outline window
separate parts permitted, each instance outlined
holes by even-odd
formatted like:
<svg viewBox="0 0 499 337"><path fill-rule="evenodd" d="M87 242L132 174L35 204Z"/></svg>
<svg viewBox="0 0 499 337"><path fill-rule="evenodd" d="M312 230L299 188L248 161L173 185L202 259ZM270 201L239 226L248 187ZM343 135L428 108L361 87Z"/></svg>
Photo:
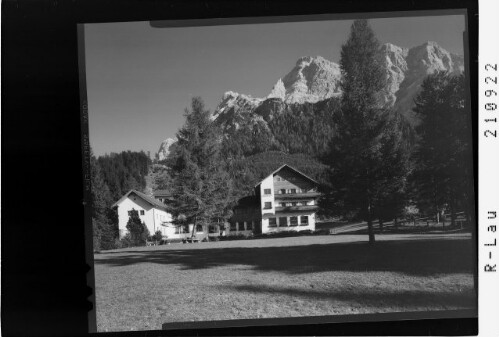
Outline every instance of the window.
<svg viewBox="0 0 499 337"><path fill-rule="evenodd" d="M209 233L217 233L217 230L215 225L210 225L209 228Z"/></svg>
<svg viewBox="0 0 499 337"><path fill-rule="evenodd" d="M296 216L292 216L291 218L290 216L290 226L297 226L298 224L298 218Z"/></svg>
<svg viewBox="0 0 499 337"><path fill-rule="evenodd" d="M271 189L264 189L264 194L268 195L271 194Z"/></svg>
<svg viewBox="0 0 499 337"><path fill-rule="evenodd" d="M286 207L286 203L284 202L282 202L281 205L281 207Z"/></svg>
<svg viewBox="0 0 499 337"><path fill-rule="evenodd" d="M296 189L292 189L291 188L290 193L295 194L297 193L297 190Z"/></svg>
<svg viewBox="0 0 499 337"><path fill-rule="evenodd" d="M293 202L292 201L291 206L297 206L297 202Z"/></svg>
<svg viewBox="0 0 499 337"><path fill-rule="evenodd" d="M252 223L247 223L247 230L253 230L254 228L254 221L250 222Z"/></svg>
<svg viewBox="0 0 499 337"><path fill-rule="evenodd" d="M282 194L286 194L286 189L281 189L280 192Z"/></svg>
<svg viewBox="0 0 499 337"><path fill-rule="evenodd" d="M185 226L182 226L183 233L185 234L189 233L189 229L187 225L183 225Z"/></svg>
<svg viewBox="0 0 499 337"><path fill-rule="evenodd" d="M233 231L237 231L237 222L234 222L230 224L230 230Z"/></svg>
<svg viewBox="0 0 499 337"><path fill-rule="evenodd" d="M196 225L196 233L203 233L203 226L201 225Z"/></svg>
<svg viewBox="0 0 499 337"><path fill-rule="evenodd" d="M276 227L277 225L276 218L269 218L269 227Z"/></svg>
<svg viewBox="0 0 499 337"><path fill-rule="evenodd" d="M301 216L300 219L300 225L303 226L307 226L308 224L308 216Z"/></svg>
<svg viewBox="0 0 499 337"><path fill-rule="evenodd" d="M264 209L271 209L272 207L272 203L270 202L264 202Z"/></svg>
<svg viewBox="0 0 499 337"><path fill-rule="evenodd" d="M180 234L181 232L181 226L177 226L176 228L175 226L175 234Z"/></svg>
<svg viewBox="0 0 499 337"><path fill-rule="evenodd" d="M140 215L144 215L145 214L144 210L140 210Z"/></svg>
<svg viewBox="0 0 499 337"><path fill-rule="evenodd" d="M287 217L279 217L279 227L287 227Z"/></svg>

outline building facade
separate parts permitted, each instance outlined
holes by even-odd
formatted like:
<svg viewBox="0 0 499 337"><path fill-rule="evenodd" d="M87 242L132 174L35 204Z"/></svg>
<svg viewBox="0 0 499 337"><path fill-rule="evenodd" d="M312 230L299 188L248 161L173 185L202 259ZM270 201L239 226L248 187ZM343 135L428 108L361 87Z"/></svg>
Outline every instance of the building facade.
<svg viewBox="0 0 499 337"><path fill-rule="evenodd" d="M315 230L316 213L318 209L317 200L320 195L317 190L318 185L316 181L288 165L283 165L261 181L255 187L253 196L242 198L234 209L234 214L230 221L230 229L228 235L269 233L273 232L290 231Z"/></svg>

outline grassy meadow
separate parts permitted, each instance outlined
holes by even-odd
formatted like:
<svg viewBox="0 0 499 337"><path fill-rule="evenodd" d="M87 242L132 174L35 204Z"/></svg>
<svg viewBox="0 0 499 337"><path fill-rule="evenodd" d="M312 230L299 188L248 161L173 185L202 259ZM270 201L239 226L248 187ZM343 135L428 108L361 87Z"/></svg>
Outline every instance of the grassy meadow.
<svg viewBox="0 0 499 337"><path fill-rule="evenodd" d="M474 259L471 236L465 233L455 234L402 234L378 235L374 246L367 245L367 235L306 236L285 238L214 242L194 244L174 244L162 246L131 248L104 252L95 256L95 272L97 323L99 332L161 329L162 323L194 321L265 318L440 310L477 308L473 280Z"/></svg>

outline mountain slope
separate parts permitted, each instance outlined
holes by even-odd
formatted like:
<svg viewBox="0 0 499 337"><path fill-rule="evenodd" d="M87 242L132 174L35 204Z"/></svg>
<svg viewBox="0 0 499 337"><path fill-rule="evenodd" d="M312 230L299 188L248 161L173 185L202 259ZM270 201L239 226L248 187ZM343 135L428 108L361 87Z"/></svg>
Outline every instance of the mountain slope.
<svg viewBox="0 0 499 337"><path fill-rule="evenodd" d="M275 115L283 111L283 106L318 102L333 97L341 97L341 73L339 65L320 56L314 57L307 56L299 59L291 71L276 82L268 96L264 98L256 98L230 91L226 92L213 114L213 118L220 125L227 124L240 125L242 120L246 118L254 119L258 117L253 112L260 110L258 114L266 121L272 120ZM389 43L383 45L380 50L386 70L387 82L385 89L380 93L380 103L388 107L393 107L409 119L412 125L417 122L411 112L413 100L419 92L421 83L428 74L441 70L459 73L464 70L463 57L448 52L436 43L431 41L409 49L396 46ZM276 109L269 109L270 105Z"/></svg>

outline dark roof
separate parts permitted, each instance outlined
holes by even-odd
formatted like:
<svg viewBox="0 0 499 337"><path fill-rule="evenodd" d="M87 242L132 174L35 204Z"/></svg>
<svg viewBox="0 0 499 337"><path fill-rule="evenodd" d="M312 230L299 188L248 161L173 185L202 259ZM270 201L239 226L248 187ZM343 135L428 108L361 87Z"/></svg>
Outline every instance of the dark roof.
<svg viewBox="0 0 499 337"><path fill-rule="evenodd" d="M261 206L260 205L260 200L258 196L247 196L238 200L236 205L234 206L237 208L257 207Z"/></svg>
<svg viewBox="0 0 499 337"><path fill-rule="evenodd" d="M167 211L165 204L155 199L150 197L143 193L135 190L131 190L128 192L121 198L111 206L113 208L117 206L121 202L125 199L131 194L135 194L136 195L154 207L162 210Z"/></svg>
<svg viewBox="0 0 499 337"><path fill-rule="evenodd" d="M257 184L254 186L256 187L260 185L262 181L270 176L272 176L280 171L285 168L287 168L302 176L303 177L317 185L318 185L317 181L316 181L303 173L292 167L286 164L284 164L274 171L267 176L263 179Z"/></svg>
<svg viewBox="0 0 499 337"><path fill-rule="evenodd" d="M157 190L153 192L153 196L156 197L170 197L173 195L167 190Z"/></svg>

